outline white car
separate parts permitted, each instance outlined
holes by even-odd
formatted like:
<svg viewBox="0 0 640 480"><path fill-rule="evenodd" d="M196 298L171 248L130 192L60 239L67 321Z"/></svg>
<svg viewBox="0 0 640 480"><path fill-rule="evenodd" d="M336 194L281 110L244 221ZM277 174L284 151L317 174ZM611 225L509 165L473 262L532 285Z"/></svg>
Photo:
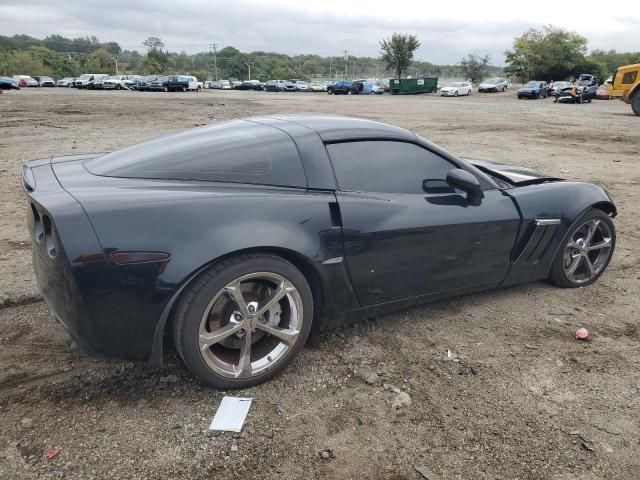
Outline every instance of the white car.
<svg viewBox="0 0 640 480"><path fill-rule="evenodd" d="M126 75L115 75L117 76L112 76L105 78L102 82L102 89L112 89L119 90L123 89L128 88L128 84L130 84L131 80L130 76Z"/></svg>
<svg viewBox="0 0 640 480"><path fill-rule="evenodd" d="M441 96L452 96L467 95L471 95L472 90L472 86L470 82L452 82L447 84L441 88Z"/></svg>
<svg viewBox="0 0 640 480"><path fill-rule="evenodd" d="M38 87L39 85L38 81L30 76L22 75L14 75L12 78L21 87Z"/></svg>
<svg viewBox="0 0 640 480"><path fill-rule="evenodd" d="M222 80L220 81L221 89L224 90L228 90L232 89L232 87L231 83L227 80Z"/></svg>
<svg viewBox="0 0 640 480"><path fill-rule="evenodd" d="M506 79L499 77L494 77L482 82L478 88L479 93L486 92L504 92L507 90L508 86Z"/></svg>
<svg viewBox="0 0 640 480"><path fill-rule="evenodd" d="M326 86L322 84L318 81L314 81L309 84L309 89L313 92L321 92L326 91Z"/></svg>
<svg viewBox="0 0 640 480"><path fill-rule="evenodd" d="M70 87L72 83L75 79L74 77L65 77L61 79L60 79L56 82L56 86L59 87Z"/></svg>
<svg viewBox="0 0 640 480"><path fill-rule="evenodd" d="M92 89L96 87L97 82L103 81L109 75L103 74L84 74L77 78L75 83L75 87L81 89L88 88Z"/></svg>

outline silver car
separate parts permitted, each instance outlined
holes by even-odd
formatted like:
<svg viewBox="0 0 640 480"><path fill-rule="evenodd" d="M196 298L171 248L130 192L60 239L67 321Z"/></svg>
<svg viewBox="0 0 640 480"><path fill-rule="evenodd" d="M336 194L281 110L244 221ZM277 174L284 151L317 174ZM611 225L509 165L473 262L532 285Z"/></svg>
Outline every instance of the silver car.
<svg viewBox="0 0 640 480"><path fill-rule="evenodd" d="M498 77L494 77L482 82L479 86L477 90L481 93L486 92L502 92L506 91L508 87L507 80L504 78Z"/></svg>

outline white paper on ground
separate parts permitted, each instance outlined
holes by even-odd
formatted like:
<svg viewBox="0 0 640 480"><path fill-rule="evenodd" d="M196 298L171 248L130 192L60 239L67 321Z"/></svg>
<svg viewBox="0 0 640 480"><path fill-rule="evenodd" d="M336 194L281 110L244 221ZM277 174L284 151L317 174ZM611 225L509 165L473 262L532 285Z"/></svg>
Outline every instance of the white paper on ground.
<svg viewBox="0 0 640 480"><path fill-rule="evenodd" d="M210 426L208 430L213 430L239 432L241 431L252 402L252 398L243 398L224 396Z"/></svg>

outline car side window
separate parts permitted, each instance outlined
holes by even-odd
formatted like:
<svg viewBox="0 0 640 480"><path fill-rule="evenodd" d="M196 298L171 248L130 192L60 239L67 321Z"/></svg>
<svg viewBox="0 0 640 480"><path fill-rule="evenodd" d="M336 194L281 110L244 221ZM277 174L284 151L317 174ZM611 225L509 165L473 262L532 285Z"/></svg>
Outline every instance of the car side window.
<svg viewBox="0 0 640 480"><path fill-rule="evenodd" d="M355 191L385 193L416 194L425 194L423 187L423 180L445 180L448 172L457 166L445 159L425 149L410 143L391 141L360 141L332 144L326 145L328 150L340 189L346 191Z"/></svg>

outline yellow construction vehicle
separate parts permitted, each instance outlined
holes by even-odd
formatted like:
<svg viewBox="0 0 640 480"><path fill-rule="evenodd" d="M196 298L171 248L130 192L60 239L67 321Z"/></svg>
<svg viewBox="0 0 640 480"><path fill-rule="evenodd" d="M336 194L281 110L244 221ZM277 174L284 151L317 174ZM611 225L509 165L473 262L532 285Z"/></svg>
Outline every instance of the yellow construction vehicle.
<svg viewBox="0 0 640 480"><path fill-rule="evenodd" d="M618 67L612 79L608 88L609 95L612 97L618 97L626 103L631 105L633 112L640 117L640 63Z"/></svg>

